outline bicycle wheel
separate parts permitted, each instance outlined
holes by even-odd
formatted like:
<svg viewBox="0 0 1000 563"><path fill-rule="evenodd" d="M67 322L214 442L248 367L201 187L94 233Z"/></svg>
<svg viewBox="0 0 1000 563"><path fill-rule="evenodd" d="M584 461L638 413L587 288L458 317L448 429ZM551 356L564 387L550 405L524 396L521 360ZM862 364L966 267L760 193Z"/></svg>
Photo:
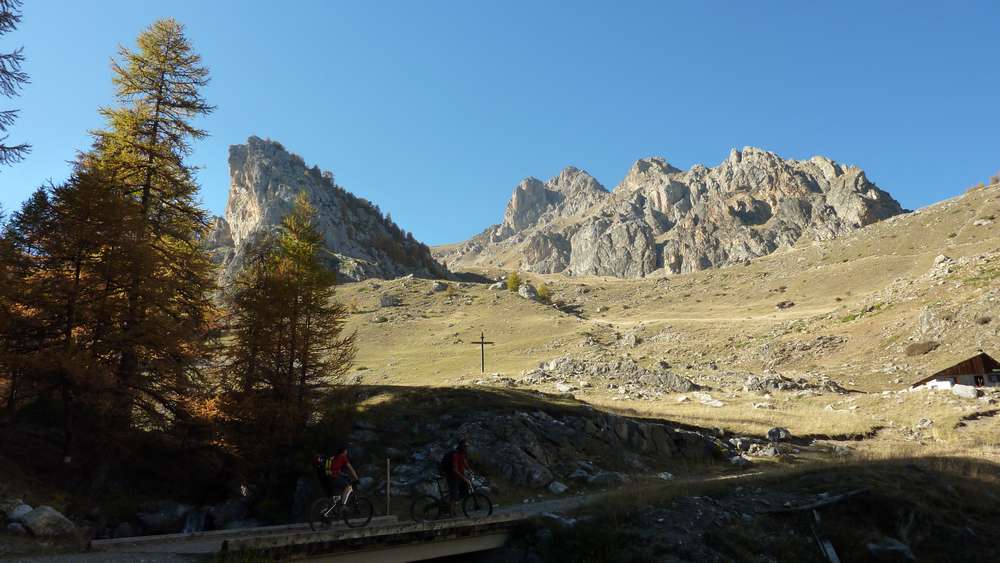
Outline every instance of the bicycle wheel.
<svg viewBox="0 0 1000 563"><path fill-rule="evenodd" d="M331 520L330 516L334 507L332 499L324 497L316 500L311 506L308 515L310 528L314 531L318 531L328 529L331 524Z"/></svg>
<svg viewBox="0 0 1000 563"><path fill-rule="evenodd" d="M493 505L491 500L484 493L474 492L464 498L462 505L463 511L466 517L471 518L479 518L491 515L493 511Z"/></svg>
<svg viewBox="0 0 1000 563"><path fill-rule="evenodd" d="M432 516L438 502L438 499L431 495L426 494L415 497L411 503L410 514L412 520L418 522L432 519L427 516Z"/></svg>
<svg viewBox="0 0 1000 563"><path fill-rule="evenodd" d="M374 513L374 509L372 504L367 498L356 496L342 507L342 514L345 524L349 527L356 528L365 526L370 523Z"/></svg>

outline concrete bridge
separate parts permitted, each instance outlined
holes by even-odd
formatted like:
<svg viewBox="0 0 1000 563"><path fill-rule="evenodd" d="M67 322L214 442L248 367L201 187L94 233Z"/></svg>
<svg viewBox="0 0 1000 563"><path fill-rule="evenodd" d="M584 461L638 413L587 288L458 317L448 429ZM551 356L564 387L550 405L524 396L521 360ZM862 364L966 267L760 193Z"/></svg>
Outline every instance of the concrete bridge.
<svg viewBox="0 0 1000 563"><path fill-rule="evenodd" d="M191 560L222 553L252 553L273 557L326 562L357 561L384 563L419 561L440 557L498 549L506 544L514 528L542 512L568 510L586 503L590 497L575 497L520 506L502 511L488 517L475 519L458 518L429 522L401 522L394 516L377 517L365 528L348 528L341 523L324 531L314 532L305 524L162 535L92 541L89 545L90 552L81 560L127 560L128 556L155 561L178 561Z"/></svg>

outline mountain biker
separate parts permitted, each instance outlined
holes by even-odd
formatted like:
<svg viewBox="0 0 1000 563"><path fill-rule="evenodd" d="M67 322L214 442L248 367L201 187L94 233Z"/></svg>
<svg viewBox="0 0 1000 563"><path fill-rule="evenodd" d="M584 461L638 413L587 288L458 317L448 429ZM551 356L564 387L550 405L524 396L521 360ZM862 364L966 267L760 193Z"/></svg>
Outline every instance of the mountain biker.
<svg viewBox="0 0 1000 563"><path fill-rule="evenodd" d="M468 460L468 442L465 438L461 438L458 442L456 448L448 454L450 463L446 464L444 475L447 479L449 495L448 499L449 503L449 512L454 515L454 506L459 497L472 490L472 482L465 474L471 469Z"/></svg>
<svg viewBox="0 0 1000 563"><path fill-rule="evenodd" d="M337 490L342 492L337 500L338 503L345 503L353 490L353 484L357 482L359 478L348 457L348 446L339 446L334 457L328 458L317 456L318 465L317 467L321 483L327 495L332 498ZM349 479L345 473L345 468L354 479Z"/></svg>

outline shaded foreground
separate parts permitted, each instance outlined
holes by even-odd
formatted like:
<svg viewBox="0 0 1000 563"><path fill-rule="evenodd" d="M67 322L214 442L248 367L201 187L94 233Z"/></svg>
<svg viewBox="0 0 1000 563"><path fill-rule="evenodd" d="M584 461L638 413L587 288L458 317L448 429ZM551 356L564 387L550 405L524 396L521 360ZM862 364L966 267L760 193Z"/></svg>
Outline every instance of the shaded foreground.
<svg viewBox="0 0 1000 563"><path fill-rule="evenodd" d="M1000 466L989 461L954 458L916 458L849 463L774 472L741 483L713 482L695 485L677 483L615 493L607 502L581 510L571 518L543 518L539 528L524 530L517 550L543 561L639 562L643 561L827 561L819 542L828 542L841 561L997 561L1000 549L994 538L1000 519Z"/></svg>

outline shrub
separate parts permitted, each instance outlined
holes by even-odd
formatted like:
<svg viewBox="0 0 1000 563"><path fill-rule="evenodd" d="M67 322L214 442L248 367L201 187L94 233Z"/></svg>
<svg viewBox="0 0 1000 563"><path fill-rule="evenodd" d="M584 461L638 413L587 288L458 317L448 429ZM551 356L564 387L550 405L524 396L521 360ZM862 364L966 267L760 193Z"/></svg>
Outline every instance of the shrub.
<svg viewBox="0 0 1000 563"><path fill-rule="evenodd" d="M938 348L940 344L935 341L923 341L910 344L905 349L905 354L910 357L918 356L926 354Z"/></svg>
<svg viewBox="0 0 1000 563"><path fill-rule="evenodd" d="M988 315L983 315L983 316L976 317L975 322L980 325L985 325L989 324L992 320L992 317Z"/></svg>
<svg viewBox="0 0 1000 563"><path fill-rule="evenodd" d="M506 280L507 289L513 292L517 292L523 282L518 272L515 271L508 274Z"/></svg>
<svg viewBox="0 0 1000 563"><path fill-rule="evenodd" d="M547 286L543 281L537 288L537 292L538 300L543 303L547 304L551 304L552 298L551 290Z"/></svg>

